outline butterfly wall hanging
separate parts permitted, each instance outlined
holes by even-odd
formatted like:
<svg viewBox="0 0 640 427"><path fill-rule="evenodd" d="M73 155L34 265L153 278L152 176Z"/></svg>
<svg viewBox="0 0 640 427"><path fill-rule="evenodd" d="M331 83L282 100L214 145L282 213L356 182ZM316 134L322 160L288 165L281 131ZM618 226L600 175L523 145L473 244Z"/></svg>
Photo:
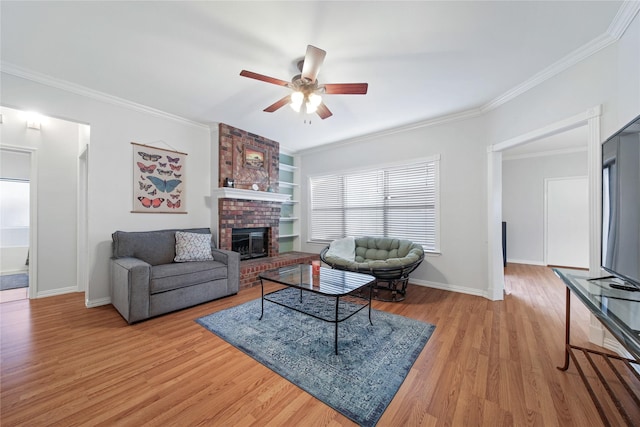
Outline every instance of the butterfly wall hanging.
<svg viewBox="0 0 640 427"><path fill-rule="evenodd" d="M186 213L186 179L188 167L186 163L186 153L151 146L132 142L133 172L133 213Z"/></svg>

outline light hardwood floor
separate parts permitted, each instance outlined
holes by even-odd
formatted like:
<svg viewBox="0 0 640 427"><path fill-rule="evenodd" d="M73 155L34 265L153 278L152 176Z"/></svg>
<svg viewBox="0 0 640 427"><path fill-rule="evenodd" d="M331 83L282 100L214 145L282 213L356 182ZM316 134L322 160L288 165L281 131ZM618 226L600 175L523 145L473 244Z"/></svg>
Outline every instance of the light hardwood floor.
<svg viewBox="0 0 640 427"><path fill-rule="evenodd" d="M111 306L85 309L82 294L0 303L1 345L0 423L3 427L53 425L190 426L194 425L237 426L351 426L355 424L195 323L193 319L259 297L260 288L252 288L230 297L129 326ZM600 418L573 366L565 373L555 368L563 362L565 288L548 268L512 264L506 269L507 285L511 293L498 303L483 298L410 285L406 301L399 303L373 302L376 308L435 324L437 328L378 424L386 426L600 426ZM572 313L572 342L587 346L588 312L575 298Z"/></svg>

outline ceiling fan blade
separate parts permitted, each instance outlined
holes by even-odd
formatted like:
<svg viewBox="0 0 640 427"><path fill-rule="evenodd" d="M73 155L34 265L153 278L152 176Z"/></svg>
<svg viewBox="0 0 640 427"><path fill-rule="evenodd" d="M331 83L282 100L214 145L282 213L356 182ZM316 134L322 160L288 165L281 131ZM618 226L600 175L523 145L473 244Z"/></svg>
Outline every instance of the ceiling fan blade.
<svg viewBox="0 0 640 427"><path fill-rule="evenodd" d="M290 95L287 95L278 101L264 109L263 111L266 112L274 112L284 106L290 103L291 99Z"/></svg>
<svg viewBox="0 0 640 427"><path fill-rule="evenodd" d="M326 51L318 48L308 44L301 73L302 78L306 79L312 82L315 82L318 73L326 55Z"/></svg>
<svg viewBox="0 0 640 427"><path fill-rule="evenodd" d="M331 116L332 116L332 112L328 109L324 103L320 103L320 105L318 106L316 111L320 118L324 120L325 119Z"/></svg>
<svg viewBox="0 0 640 427"><path fill-rule="evenodd" d="M359 94L363 95L367 93L368 87L368 83L340 83L336 84L324 84L324 94Z"/></svg>
<svg viewBox="0 0 640 427"><path fill-rule="evenodd" d="M289 82L271 77L260 74L245 70L240 71L240 76L241 76L258 80L277 85L284 86L289 86Z"/></svg>

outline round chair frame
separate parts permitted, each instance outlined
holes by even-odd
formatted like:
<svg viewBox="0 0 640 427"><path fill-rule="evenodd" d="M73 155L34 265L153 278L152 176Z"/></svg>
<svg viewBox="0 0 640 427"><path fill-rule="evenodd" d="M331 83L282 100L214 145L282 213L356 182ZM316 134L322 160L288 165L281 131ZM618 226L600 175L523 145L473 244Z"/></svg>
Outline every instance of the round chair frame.
<svg viewBox="0 0 640 427"><path fill-rule="evenodd" d="M406 296L406 291L410 274L421 264L424 259L424 253L416 260L401 266L385 267L372 267L366 266L366 263L360 263L359 267L355 268L345 265L334 263L327 260L325 256L330 246L326 246L320 253L320 257L323 262L334 269L370 274L376 278L376 282L373 286L373 298L382 301L398 302L404 300Z"/></svg>

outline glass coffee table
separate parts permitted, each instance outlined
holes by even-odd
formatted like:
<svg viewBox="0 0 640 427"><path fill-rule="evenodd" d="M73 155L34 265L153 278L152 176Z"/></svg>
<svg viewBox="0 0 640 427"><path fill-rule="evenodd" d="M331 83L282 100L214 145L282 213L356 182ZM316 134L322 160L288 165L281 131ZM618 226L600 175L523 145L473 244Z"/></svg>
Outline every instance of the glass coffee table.
<svg viewBox="0 0 640 427"><path fill-rule="evenodd" d="M262 290L261 319L264 315L264 302L268 301L321 320L335 324L334 339L335 353L338 354L338 324L346 320L365 308L369 307L369 321L371 325L371 308L372 286L376 280L374 276L365 274L320 267L320 273L316 277L312 273L312 265L299 264L266 271L259 275ZM265 294L264 289L265 280L287 286L278 290ZM361 296L366 287L369 287L368 298Z"/></svg>

